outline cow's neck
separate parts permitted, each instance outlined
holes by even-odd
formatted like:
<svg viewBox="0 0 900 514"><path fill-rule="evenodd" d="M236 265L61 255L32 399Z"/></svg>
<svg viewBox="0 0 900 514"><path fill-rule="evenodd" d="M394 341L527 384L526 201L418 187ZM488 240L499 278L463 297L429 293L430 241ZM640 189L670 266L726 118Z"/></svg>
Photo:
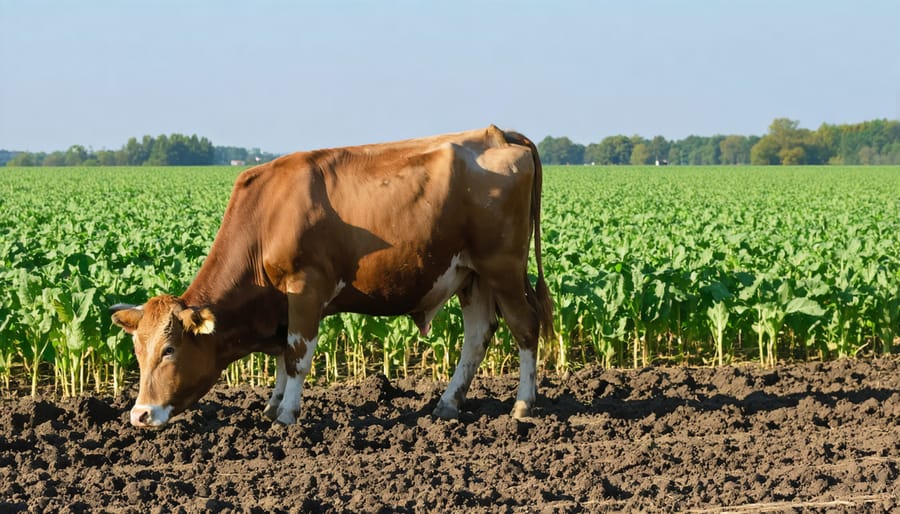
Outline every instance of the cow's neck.
<svg viewBox="0 0 900 514"><path fill-rule="evenodd" d="M213 306L226 309L248 301L248 287L255 285L261 287L265 286L257 244L247 238L228 236L223 225L208 255L194 280L182 297L189 306Z"/></svg>
<svg viewBox="0 0 900 514"><path fill-rule="evenodd" d="M219 348L220 358L225 364L255 351L276 353L285 340L279 329L281 316L278 293L267 282L262 267L257 245L247 242L222 239L221 231L197 276L181 298L187 305L197 307L202 306L209 307L217 318L215 332Z"/></svg>

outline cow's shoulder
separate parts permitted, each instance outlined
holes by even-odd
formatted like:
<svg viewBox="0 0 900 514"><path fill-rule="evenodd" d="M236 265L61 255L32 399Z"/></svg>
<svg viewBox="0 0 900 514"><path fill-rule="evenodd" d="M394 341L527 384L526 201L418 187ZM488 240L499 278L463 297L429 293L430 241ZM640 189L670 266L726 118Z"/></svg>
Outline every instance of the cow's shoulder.
<svg viewBox="0 0 900 514"><path fill-rule="evenodd" d="M323 150L296 152L282 156L272 161L248 169L242 172L235 181L233 196L242 195L265 195L285 193L289 191L297 192L316 187L315 184L321 184L324 171L336 168L339 162L345 159L347 152L343 149L327 149Z"/></svg>

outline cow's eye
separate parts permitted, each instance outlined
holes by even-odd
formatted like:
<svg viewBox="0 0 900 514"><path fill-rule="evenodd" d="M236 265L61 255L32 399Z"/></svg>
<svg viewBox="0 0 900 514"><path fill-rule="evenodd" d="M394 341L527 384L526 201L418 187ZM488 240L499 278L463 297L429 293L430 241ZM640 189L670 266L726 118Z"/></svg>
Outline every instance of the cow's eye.
<svg viewBox="0 0 900 514"><path fill-rule="evenodd" d="M165 357L174 355L175 351L174 347L170 345L171 346L166 346L163 350L162 355Z"/></svg>

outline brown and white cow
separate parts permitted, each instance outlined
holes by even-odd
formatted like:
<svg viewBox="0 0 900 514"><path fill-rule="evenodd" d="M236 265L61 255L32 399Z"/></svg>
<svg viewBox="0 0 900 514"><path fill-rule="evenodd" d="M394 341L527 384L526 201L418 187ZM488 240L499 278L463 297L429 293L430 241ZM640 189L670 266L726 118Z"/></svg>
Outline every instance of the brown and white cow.
<svg viewBox="0 0 900 514"><path fill-rule="evenodd" d="M302 386L311 366L321 318L335 313L352 312L374 315L410 315L424 335L437 312L453 294L459 297L464 317L464 339L459 363L433 414L443 418L455 417L497 326L499 312L519 344L520 382L512 416L529 417L535 401L536 352L539 334L552 332L552 305L543 275L540 246L541 165L534 143L519 134L494 127L405 141L295 153L244 171L238 178L216 239L196 278L182 296L155 296L142 306L114 305L112 320L132 336L140 370L140 389L129 419L135 426L158 426L191 406L214 385L226 365L254 351L277 355L276 385L263 414L281 424L295 423L300 411ZM532 233L538 274L536 292L526 274Z"/></svg>

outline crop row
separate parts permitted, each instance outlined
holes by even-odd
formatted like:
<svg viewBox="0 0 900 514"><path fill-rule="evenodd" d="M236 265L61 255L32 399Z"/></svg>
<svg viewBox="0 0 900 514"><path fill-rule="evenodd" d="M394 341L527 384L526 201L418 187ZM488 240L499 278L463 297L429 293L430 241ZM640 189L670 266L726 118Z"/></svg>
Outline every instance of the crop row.
<svg viewBox="0 0 900 514"><path fill-rule="evenodd" d="M542 225L545 270L556 304L556 340L542 342L541 361L546 368L564 371L596 362L606 366L644 366L660 362L698 364L755 360L766 366L785 358L833 358L895 349L900 321L900 168L779 168L617 168L548 166L545 170ZM53 384L61 394L74 395L88 388L119 390L135 371L130 340L110 323L106 307L118 302L141 303L157 293L181 293L191 281L212 243L237 171L230 168L139 168L7 169L0 173L0 376L7 391ZM319 381L358 377L377 370L393 376L421 370L446 379L456 362L463 329L458 305L453 302L436 317L431 335L423 339L410 320L341 315L324 320L314 374ZM226 380L267 384L273 380L273 359L255 355L227 369ZM515 344L502 324L482 369L489 374L515 369Z"/></svg>
<svg viewBox="0 0 900 514"><path fill-rule="evenodd" d="M769 366L780 358L826 358L852 356L862 351L889 352L900 327L900 168L699 168L612 170L572 174L564 184L549 181L545 217L554 224L547 232L547 264L553 271L563 338L578 344L560 343L568 358L571 348L588 349L606 365L643 366L657 360L722 363L754 358Z"/></svg>

